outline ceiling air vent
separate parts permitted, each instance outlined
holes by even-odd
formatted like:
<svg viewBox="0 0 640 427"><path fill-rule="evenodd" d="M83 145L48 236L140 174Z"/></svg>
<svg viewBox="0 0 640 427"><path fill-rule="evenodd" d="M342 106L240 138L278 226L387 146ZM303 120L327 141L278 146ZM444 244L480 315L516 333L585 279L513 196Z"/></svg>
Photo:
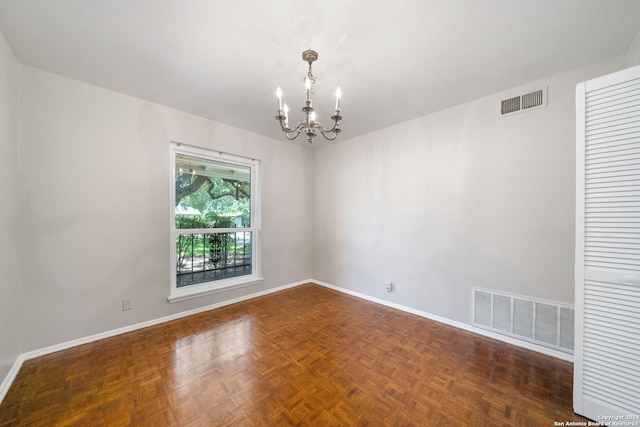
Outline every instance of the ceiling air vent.
<svg viewBox="0 0 640 427"><path fill-rule="evenodd" d="M547 89L543 88L538 90L523 94L500 101L499 116L502 116L534 109L544 107L547 105Z"/></svg>

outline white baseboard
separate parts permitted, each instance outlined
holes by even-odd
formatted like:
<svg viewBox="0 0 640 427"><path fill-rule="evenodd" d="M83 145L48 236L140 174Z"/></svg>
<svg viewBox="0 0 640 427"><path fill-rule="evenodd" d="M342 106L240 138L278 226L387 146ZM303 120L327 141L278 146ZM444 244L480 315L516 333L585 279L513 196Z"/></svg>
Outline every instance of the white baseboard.
<svg viewBox="0 0 640 427"><path fill-rule="evenodd" d="M550 356L573 363L574 359L572 355L541 346L489 331L478 328L471 325L449 319L429 313L398 304L340 287L316 280L310 278L309 282L360 298L379 304L413 314L470 332L497 340L523 348Z"/></svg>
<svg viewBox="0 0 640 427"><path fill-rule="evenodd" d="M24 361L23 355L21 353L16 359L11 368L5 377L0 385L0 404L2 402L19 371Z"/></svg>
<svg viewBox="0 0 640 427"><path fill-rule="evenodd" d="M410 313L454 327L501 341L567 361L573 362L573 356L527 342L523 342L512 338L480 329L464 323L459 322L374 297L313 279L309 279L228 300L218 303L143 322L108 331L46 347L20 354L17 358L9 372L0 385L0 403L2 402L24 362L31 359L59 351L144 328L233 304L288 289L308 283L312 283L347 294L379 304Z"/></svg>

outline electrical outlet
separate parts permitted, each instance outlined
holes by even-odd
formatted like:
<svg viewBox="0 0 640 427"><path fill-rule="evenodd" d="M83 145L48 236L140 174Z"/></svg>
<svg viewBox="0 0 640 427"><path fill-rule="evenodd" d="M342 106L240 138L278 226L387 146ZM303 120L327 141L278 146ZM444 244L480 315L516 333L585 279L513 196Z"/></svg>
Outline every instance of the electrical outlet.
<svg viewBox="0 0 640 427"><path fill-rule="evenodd" d="M131 299L123 299L122 302L122 309L123 311L132 310L132 303Z"/></svg>
<svg viewBox="0 0 640 427"><path fill-rule="evenodd" d="M385 284L386 288L386 292L391 292L393 290L393 286L392 282L388 282Z"/></svg>

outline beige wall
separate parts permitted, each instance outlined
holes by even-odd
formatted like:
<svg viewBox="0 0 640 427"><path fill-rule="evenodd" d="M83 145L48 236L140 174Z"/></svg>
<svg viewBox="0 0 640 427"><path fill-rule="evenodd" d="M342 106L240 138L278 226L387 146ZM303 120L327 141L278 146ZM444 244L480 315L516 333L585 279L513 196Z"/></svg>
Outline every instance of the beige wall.
<svg viewBox="0 0 640 427"><path fill-rule="evenodd" d="M19 256L20 252L20 155L18 135L19 95L19 66L3 36L0 33L0 225L0 303L0 384L21 352L20 327L21 322L20 301L20 289L21 281Z"/></svg>
<svg viewBox="0 0 640 427"><path fill-rule="evenodd" d="M23 203L22 241L23 249L23 348L28 351L209 305L248 294L306 279L310 276L311 200L310 151L165 107L26 66L21 66L22 118L21 122ZM261 159L262 178L262 284L172 304L167 303L169 288L169 144L172 140ZM122 298L132 298L133 310L122 312Z"/></svg>
<svg viewBox="0 0 640 427"><path fill-rule="evenodd" d="M471 323L471 286L477 286L537 298L567 303L574 301L575 87L578 82L624 68L627 58L620 57L534 83L521 90L548 86L548 107L502 118L497 117L499 100L518 95L519 89L487 97L317 150L315 155L314 246L313 278L341 287L462 323ZM395 292L387 294L384 287L386 281L395 282Z"/></svg>
<svg viewBox="0 0 640 427"><path fill-rule="evenodd" d="M628 66L630 67L640 65L640 31L636 36L629 49L627 54L628 60Z"/></svg>

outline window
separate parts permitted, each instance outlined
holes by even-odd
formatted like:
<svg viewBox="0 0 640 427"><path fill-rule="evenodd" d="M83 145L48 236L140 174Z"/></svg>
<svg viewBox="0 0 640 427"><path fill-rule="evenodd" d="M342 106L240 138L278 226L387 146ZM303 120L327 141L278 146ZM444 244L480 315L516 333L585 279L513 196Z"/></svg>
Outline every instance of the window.
<svg viewBox="0 0 640 427"><path fill-rule="evenodd" d="M171 263L171 289L169 301L174 302L227 289L254 284L260 282L259 248L258 161L219 152L173 143L171 151L171 244L172 248Z"/></svg>

